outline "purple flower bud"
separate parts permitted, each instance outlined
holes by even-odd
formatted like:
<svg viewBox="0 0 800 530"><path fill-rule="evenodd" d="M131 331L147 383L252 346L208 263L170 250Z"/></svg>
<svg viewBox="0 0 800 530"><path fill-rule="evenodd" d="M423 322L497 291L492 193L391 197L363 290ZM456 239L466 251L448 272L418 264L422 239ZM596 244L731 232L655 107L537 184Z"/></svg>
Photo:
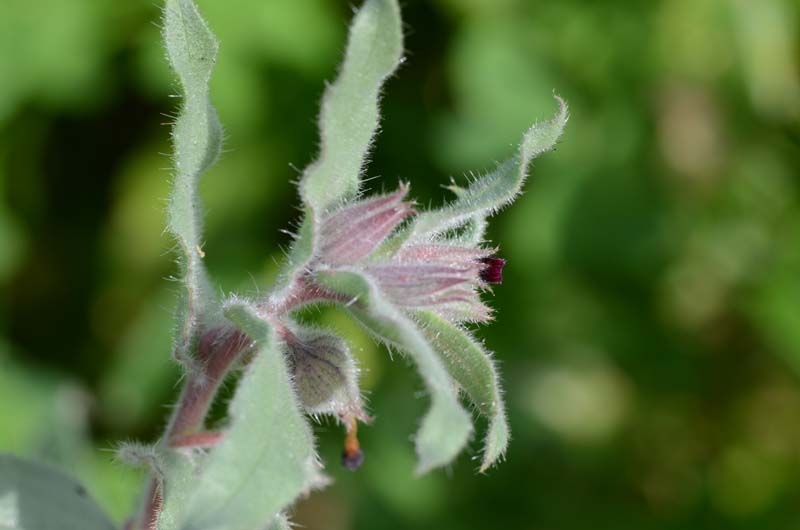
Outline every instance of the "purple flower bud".
<svg viewBox="0 0 800 530"><path fill-rule="evenodd" d="M319 255L320 260L330 265L346 265L355 264L372 253L395 229L404 219L413 214L412 203L403 201L408 191L408 186L404 184L394 193L364 200L346 206L323 218L320 228Z"/></svg>
<svg viewBox="0 0 800 530"><path fill-rule="evenodd" d="M496 257L485 257L480 260L485 266L480 273L480 277L484 282L492 284L502 284L502 272L507 260Z"/></svg>

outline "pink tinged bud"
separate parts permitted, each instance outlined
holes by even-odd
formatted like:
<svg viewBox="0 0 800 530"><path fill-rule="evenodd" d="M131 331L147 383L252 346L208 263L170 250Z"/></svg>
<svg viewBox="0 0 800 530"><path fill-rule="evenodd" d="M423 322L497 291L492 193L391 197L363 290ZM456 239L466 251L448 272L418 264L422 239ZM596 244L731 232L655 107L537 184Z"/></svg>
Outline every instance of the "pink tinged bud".
<svg viewBox="0 0 800 530"><path fill-rule="evenodd" d="M491 311L480 300L477 288L483 286L482 273L487 267L483 260L488 258L495 250L430 244L432 245L410 245L399 250L390 261L365 267L366 272L376 279L381 288L396 305L408 308L422 308L429 309L451 320L481 322L491 319Z"/></svg>
<svg viewBox="0 0 800 530"><path fill-rule="evenodd" d="M480 260L486 266L481 270L480 277L484 282L492 284L502 284L502 272L506 263L505 259L494 257L487 257Z"/></svg>
<svg viewBox="0 0 800 530"><path fill-rule="evenodd" d="M485 249L453 246L438 244L420 244L418 245L410 245L402 248L395 254L394 259L399 261L414 262L441 262L455 264L472 264L492 255L497 249Z"/></svg>
<svg viewBox="0 0 800 530"><path fill-rule="evenodd" d="M395 229L404 219L413 214L412 203L403 201L408 191L408 185L402 185L398 191L388 195L361 201L347 205L323 219L320 229L320 260L331 265L344 265L355 264L372 253Z"/></svg>
<svg viewBox="0 0 800 530"><path fill-rule="evenodd" d="M288 358L297 395L304 408L311 414L326 414L345 415L363 419L368 418L361 407L361 401L357 381L357 368L345 341L338 337L316 330L298 329L294 332L285 327L279 330L287 348Z"/></svg>

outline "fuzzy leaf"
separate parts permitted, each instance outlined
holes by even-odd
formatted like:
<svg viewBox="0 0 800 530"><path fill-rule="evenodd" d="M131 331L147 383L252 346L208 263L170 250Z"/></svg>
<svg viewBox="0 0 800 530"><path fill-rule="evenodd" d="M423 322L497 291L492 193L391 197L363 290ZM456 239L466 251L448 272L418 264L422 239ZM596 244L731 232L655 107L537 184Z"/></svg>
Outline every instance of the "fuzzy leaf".
<svg viewBox="0 0 800 530"><path fill-rule="evenodd" d="M565 126L568 119L567 105L560 97L556 96L560 111L550 120L536 124L527 131L522 140L518 154L500 165L491 173L474 181L466 188L456 188L457 200L437 210L424 212L417 216L413 228L415 237L420 238L430 237L461 225L472 219L481 220L511 202L520 192L532 160L541 154L553 149Z"/></svg>
<svg viewBox="0 0 800 530"><path fill-rule="evenodd" d="M450 239L450 244L469 247L476 247L485 241L485 236L488 223L485 215L476 215L466 220L460 229L459 233L454 237Z"/></svg>
<svg viewBox="0 0 800 530"><path fill-rule="evenodd" d="M210 316L213 311L209 303L212 297L202 259L202 221L197 186L202 173L214 162L220 151L222 133L220 124L209 99L209 82L217 53L218 43L191 0L167 0L164 14L163 35L170 64L178 76L183 93L182 105L172 131L174 151L174 175L168 209L168 229L177 240L180 252L179 265L186 290L179 310L181 322L178 334L178 349L184 353L187 346L195 339L197 322Z"/></svg>
<svg viewBox="0 0 800 530"><path fill-rule="evenodd" d="M226 430L224 441L209 452L186 505L185 518L179 528L187 530L250 530L268 525L271 519L304 492L322 483L311 431L301 412L290 379L283 352L279 349L273 329L256 314L255 310L243 302L233 301L226 307L225 315L255 342L256 354L240 383L230 407L230 427Z"/></svg>
<svg viewBox="0 0 800 530"><path fill-rule="evenodd" d="M293 338L286 339L290 369L300 402L310 414L330 414L339 415L350 414L360 417L364 416L361 407L361 400L358 385L358 370L347 343L339 337L315 328L297 328L292 330Z"/></svg>
<svg viewBox="0 0 800 530"><path fill-rule="evenodd" d="M301 184L301 191L305 201L320 215L329 207L356 195L359 190L361 173L379 121L378 103L382 84L387 77L393 73L400 61L403 49L400 11L396 0L367 0L356 15L351 25L345 58L336 81L326 89L319 120L321 142L319 158L305 170Z"/></svg>
<svg viewBox="0 0 800 530"><path fill-rule="evenodd" d="M158 480L163 503L158 521L158 530L183 530L189 507L189 501L197 486L196 481L200 471L203 460L199 455L192 455L166 447L166 444L161 444L155 448L155 471L154 476Z"/></svg>
<svg viewBox="0 0 800 530"><path fill-rule="evenodd" d="M414 322L389 302L374 283L362 273L353 270L341 271L320 272L317 279L328 288L354 298L347 308L363 326L375 336L389 345L407 352L414 360L431 396L431 406L416 437L416 448L419 460L417 472L422 473L447 464L453 460L465 445L471 433L472 428L469 416L459 404L454 385L444 365Z"/></svg>
<svg viewBox="0 0 800 530"><path fill-rule="evenodd" d="M114 530L115 526L90 497L80 484L56 469L9 455L0 455L0 528L11 530Z"/></svg>
<svg viewBox="0 0 800 530"><path fill-rule="evenodd" d="M498 373L490 356L468 333L433 313L428 311L419 311L414 316L433 347L440 355L450 374L466 393L470 400L478 411L489 419L489 428L486 435L482 463L479 471L483 472L505 454L510 436Z"/></svg>

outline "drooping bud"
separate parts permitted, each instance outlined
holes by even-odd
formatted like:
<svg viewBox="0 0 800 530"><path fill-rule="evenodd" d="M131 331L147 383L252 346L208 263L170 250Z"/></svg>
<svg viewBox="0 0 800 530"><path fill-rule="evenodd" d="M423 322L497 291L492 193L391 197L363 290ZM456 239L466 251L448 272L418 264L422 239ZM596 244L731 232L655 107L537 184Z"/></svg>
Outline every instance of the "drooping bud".
<svg viewBox="0 0 800 530"><path fill-rule="evenodd" d="M358 370L346 342L339 337L315 329L301 328L281 331L281 335L286 344L295 387L301 403L310 414L348 415L363 418L367 417L363 412L357 379Z"/></svg>
<svg viewBox="0 0 800 530"><path fill-rule="evenodd" d="M507 260L496 257L486 257L480 260L486 266L481 270L480 277L484 282L492 284L502 284L502 272Z"/></svg>
<svg viewBox="0 0 800 530"><path fill-rule="evenodd" d="M346 206L323 218L320 228L319 245L319 258L324 262L333 266L355 264L372 253L384 240L404 219L413 214L412 203L403 201L408 191L408 186L404 184L394 193L357 202Z"/></svg>

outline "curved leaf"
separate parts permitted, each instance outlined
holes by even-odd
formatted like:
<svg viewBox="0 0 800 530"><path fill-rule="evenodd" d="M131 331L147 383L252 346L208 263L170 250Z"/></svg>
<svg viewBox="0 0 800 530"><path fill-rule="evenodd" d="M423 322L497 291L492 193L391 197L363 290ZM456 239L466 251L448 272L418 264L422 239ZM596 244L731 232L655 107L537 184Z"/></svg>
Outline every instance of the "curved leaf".
<svg viewBox="0 0 800 530"><path fill-rule="evenodd" d="M480 472L485 471L504 455L510 436L498 373L489 353L485 352L466 331L429 311L418 311L415 317L432 346L441 356L450 374L465 392L477 410L489 419L489 428L485 438L483 456Z"/></svg>
<svg viewBox="0 0 800 530"><path fill-rule="evenodd" d="M416 447L419 460L417 472L421 473L447 464L455 458L467 442L472 430L470 418L458 402L453 383L439 357L413 321L387 301L376 285L366 276L355 270L324 271L318 274L318 279L324 286L354 298L347 308L364 327L380 340L406 352L413 358L431 396L431 406L423 421L416 438Z"/></svg>
<svg viewBox="0 0 800 530"><path fill-rule="evenodd" d="M306 203L320 215L329 207L357 194L360 186L360 175L379 122L378 105L381 87L385 79L392 74L400 62L403 48L400 10L396 0L367 0L356 15L351 25L345 58L336 81L326 89L319 120L321 143L319 157L304 173L301 183L301 191Z"/></svg>
<svg viewBox="0 0 800 530"><path fill-rule="evenodd" d="M202 261L202 222L197 187L200 176L214 161L220 152L222 132L220 124L209 99L209 82L217 53L217 41L191 0L167 0L164 14L163 35L170 64L178 76L183 92L183 101L172 131L175 168L168 208L168 229L177 240L180 252L178 261L186 291L179 307L178 353L185 355L187 346L196 338L196 323L215 312L209 303L213 296Z"/></svg>
<svg viewBox="0 0 800 530"><path fill-rule="evenodd" d="M532 160L541 154L553 149L568 120L568 110L565 101L556 95L559 110L555 117L550 120L536 124L527 131L522 140L518 154L500 165L492 172L474 181L466 188L455 188L457 199L451 203L437 210L421 213L415 220L413 227L414 236L419 238L430 237L463 224L472 219L477 219L480 227L480 220L513 201L520 192Z"/></svg>

